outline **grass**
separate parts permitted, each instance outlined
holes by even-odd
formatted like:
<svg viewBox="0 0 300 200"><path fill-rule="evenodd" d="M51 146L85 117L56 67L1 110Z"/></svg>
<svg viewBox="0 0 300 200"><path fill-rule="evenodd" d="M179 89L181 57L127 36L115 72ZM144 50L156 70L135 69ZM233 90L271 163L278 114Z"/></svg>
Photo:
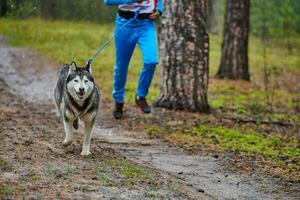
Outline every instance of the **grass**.
<svg viewBox="0 0 300 200"><path fill-rule="evenodd" d="M84 65L87 59L95 52L99 45L104 43L113 32L113 24L99 24L84 22L46 21L39 19L20 20L5 18L0 18L0 33L9 36L9 43L15 46L28 47L37 51L59 64L68 63L73 60L77 61L79 65ZM105 98L110 101L111 97L113 78L113 72L115 60L114 55L115 55L114 44L110 44L99 56L95 61L93 70ZM268 65L278 68L298 69L299 73L299 64L300 60L297 55L289 55L286 50L272 44L268 46ZM262 46L257 38L250 38L249 59L251 78L255 81L262 79L256 75L261 74L263 61L261 56L262 52ZM137 85L138 76L142 65L140 52L137 48L131 61L128 76L128 83L126 89L127 94L126 99L127 102L133 102L133 99ZM216 72L219 64L221 48L220 48L222 39L221 36L216 36L212 35L210 38L210 75L213 76ZM149 96L150 101L154 101L159 96L159 70L157 70ZM217 108L223 105L224 99L214 97L215 86L224 85L218 82L211 84L210 91L211 101L211 105ZM230 95L235 97L235 94ZM261 96L260 93L256 95Z"/></svg>
<svg viewBox="0 0 300 200"><path fill-rule="evenodd" d="M222 148L232 150L240 150L246 152L255 153L259 153L264 154L271 157L276 158L283 155L291 159L294 159L300 156L300 149L297 147L298 143L295 138L286 138L279 134L274 134L267 136L261 135L253 130L249 129L245 130L242 132L236 130L223 127L209 127L205 125L199 125L195 130L196 135L208 140L212 143L218 144Z"/></svg>
<svg viewBox="0 0 300 200"><path fill-rule="evenodd" d="M254 129L246 125L240 125L230 128L220 125L214 125L210 126L203 124L192 126L186 126L179 128L181 126L179 122L177 127L173 124L169 127L151 127L146 130L150 138L160 138L173 145L178 147L178 146L195 153L200 152L238 152L250 155L261 155L271 162L268 165L281 167L285 174L288 173L294 174L293 180L300 180L300 176L299 172L300 168L300 153L299 142L295 137L288 135L284 135L275 132L268 135L261 133Z"/></svg>
<svg viewBox="0 0 300 200"><path fill-rule="evenodd" d="M294 113L294 117L296 117L295 113L296 108L300 106L299 97L300 93L288 91L282 88L273 88L271 94L267 93L264 88L252 82L239 81L239 82L226 80L212 80L210 87L209 93L210 97L209 101L211 106L216 109L227 109L234 110L239 113L247 115L259 114L261 113L265 114L269 110L269 104L266 100L268 95L271 99L271 106L276 109L277 114L279 112Z"/></svg>
<svg viewBox="0 0 300 200"><path fill-rule="evenodd" d="M240 126L237 128L229 128L222 126L218 126L210 127L206 125L201 124L193 128L194 129L176 131L167 135L165 139L169 141L178 145L183 146L187 149L193 150L199 148L204 145L212 144L224 150L236 151L236 150L244 152L255 153L262 154L275 159L280 158L284 156L287 159L295 159L300 170L300 160L296 160L300 157L299 143L295 137L284 136L280 134L263 135L252 129L248 127ZM160 128L151 128L147 129L148 133L153 137L158 136L157 132L158 133L169 131L161 128Z"/></svg>
<svg viewBox="0 0 300 200"><path fill-rule="evenodd" d="M103 181L103 183L107 186L120 186L124 185L131 186L143 183L147 183L154 184L154 174L151 173L147 170L143 168L124 160L116 160L110 159L112 160L106 160L99 164L95 172L98 178Z"/></svg>

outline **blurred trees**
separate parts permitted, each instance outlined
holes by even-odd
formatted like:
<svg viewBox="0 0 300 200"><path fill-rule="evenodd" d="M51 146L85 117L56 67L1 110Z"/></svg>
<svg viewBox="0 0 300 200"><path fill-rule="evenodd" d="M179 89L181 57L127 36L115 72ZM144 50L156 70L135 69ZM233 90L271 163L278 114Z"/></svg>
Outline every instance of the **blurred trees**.
<svg viewBox="0 0 300 200"><path fill-rule="evenodd" d="M249 80L248 61L248 46L249 30L250 0L227 0L224 28L223 34L222 53L221 61L219 69L217 75L220 78L236 79L240 79Z"/></svg>
<svg viewBox="0 0 300 200"><path fill-rule="evenodd" d="M43 18L50 19L78 20L82 20L98 22L111 22L115 17L117 7L108 7L103 4L103 0L0 0L0 16L7 15L13 17L18 17L23 18L39 16ZM291 39L300 33L300 0L267 0L265 9L266 15L268 37L273 38L282 38L288 48L292 51L294 45ZM222 28L222 22L224 17L226 1L224 0L207 0L208 6L208 28L211 33L221 32ZM251 34L259 36L261 31L261 20L262 16L261 12L262 4L261 0L251 0ZM171 3L166 3L167 7ZM174 1L166 1L170 2Z"/></svg>
<svg viewBox="0 0 300 200"><path fill-rule="evenodd" d="M270 1L270 0L265 1L264 9L262 6L262 0L251 0L251 33L256 36L258 36L261 34L262 14L262 8L264 11L264 19L266 22L266 34L267 38L273 38L278 39L285 44L288 49L291 54L295 44L292 42L293 38L299 36L300 32L300 0L274 0Z"/></svg>
<svg viewBox="0 0 300 200"><path fill-rule="evenodd" d="M207 112L209 108L207 100L208 78L208 66L209 38L206 25L207 15L207 0L201 0L193 1L187 0L183 0L181 1L172 1L172 3L167 4L165 12L161 21L160 44L160 53L162 73L161 74L161 87L160 96L156 103L156 106L171 109L176 109L197 112Z"/></svg>
<svg viewBox="0 0 300 200"><path fill-rule="evenodd" d="M0 16L5 16L7 11L7 4L6 0L0 0Z"/></svg>
<svg viewBox="0 0 300 200"><path fill-rule="evenodd" d="M218 18L218 14L219 6L221 2L220 0L207 0L207 27L209 32L215 34L217 34L219 30Z"/></svg>
<svg viewBox="0 0 300 200"><path fill-rule="evenodd" d="M108 7L104 5L103 0L6 0L7 4L6 5L7 15L13 17L18 17L25 18L38 16L47 19L52 19L75 20L91 21L104 22L110 22L114 19L116 15L115 13L116 7ZM0 3L5 2L5 0L0 0Z"/></svg>
<svg viewBox="0 0 300 200"><path fill-rule="evenodd" d="M59 17L59 5L58 6L59 1L57 0L39 0L38 3L39 8L40 12L40 15L48 19L55 19L58 15ZM60 8L61 9L63 9L63 7Z"/></svg>

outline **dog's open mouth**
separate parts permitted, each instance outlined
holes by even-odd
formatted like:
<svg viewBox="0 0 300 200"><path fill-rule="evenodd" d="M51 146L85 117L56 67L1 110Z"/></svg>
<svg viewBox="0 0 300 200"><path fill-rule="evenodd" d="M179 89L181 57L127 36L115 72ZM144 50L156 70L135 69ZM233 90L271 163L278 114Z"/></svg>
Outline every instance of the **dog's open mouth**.
<svg viewBox="0 0 300 200"><path fill-rule="evenodd" d="M76 92L78 97L80 98L78 99L83 99L85 94L85 92L77 92L79 93Z"/></svg>

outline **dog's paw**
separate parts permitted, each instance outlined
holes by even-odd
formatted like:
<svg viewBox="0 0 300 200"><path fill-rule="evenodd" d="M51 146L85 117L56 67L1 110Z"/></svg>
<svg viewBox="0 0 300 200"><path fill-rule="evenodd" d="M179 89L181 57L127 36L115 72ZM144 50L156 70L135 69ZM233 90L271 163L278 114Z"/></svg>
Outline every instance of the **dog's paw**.
<svg viewBox="0 0 300 200"><path fill-rule="evenodd" d="M71 144L73 142L70 140L65 140L61 143L65 146L67 146Z"/></svg>
<svg viewBox="0 0 300 200"><path fill-rule="evenodd" d="M80 154L80 155L85 156L87 156L91 154L91 152L89 151L82 151Z"/></svg>

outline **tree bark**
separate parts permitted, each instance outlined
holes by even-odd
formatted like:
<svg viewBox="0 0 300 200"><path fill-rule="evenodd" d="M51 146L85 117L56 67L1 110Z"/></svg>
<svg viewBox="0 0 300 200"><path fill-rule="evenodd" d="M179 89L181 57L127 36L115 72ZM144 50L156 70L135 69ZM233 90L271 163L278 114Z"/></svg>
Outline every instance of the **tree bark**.
<svg viewBox="0 0 300 200"><path fill-rule="evenodd" d="M218 72L216 76L220 78L249 80L248 61L248 46L249 26L250 4L250 0L227 0L225 17L223 37L221 63Z"/></svg>
<svg viewBox="0 0 300 200"><path fill-rule="evenodd" d="M168 109L185 110L195 112L206 112L210 109L207 100L208 78L208 65L209 39L206 24L206 15L207 7L206 0L188 1L190 0L180 0L178 1L172 1L172 3L166 3L165 7L166 9L162 19L160 37L160 61L162 70L161 71L161 89L160 96L155 105L159 107L163 107Z"/></svg>
<svg viewBox="0 0 300 200"><path fill-rule="evenodd" d="M218 23L217 19L218 5L220 2L219 0L207 0L207 28L209 32L209 33L216 34L218 33Z"/></svg>
<svg viewBox="0 0 300 200"><path fill-rule="evenodd" d="M5 0L0 0L0 16L5 16L7 11L7 1Z"/></svg>

